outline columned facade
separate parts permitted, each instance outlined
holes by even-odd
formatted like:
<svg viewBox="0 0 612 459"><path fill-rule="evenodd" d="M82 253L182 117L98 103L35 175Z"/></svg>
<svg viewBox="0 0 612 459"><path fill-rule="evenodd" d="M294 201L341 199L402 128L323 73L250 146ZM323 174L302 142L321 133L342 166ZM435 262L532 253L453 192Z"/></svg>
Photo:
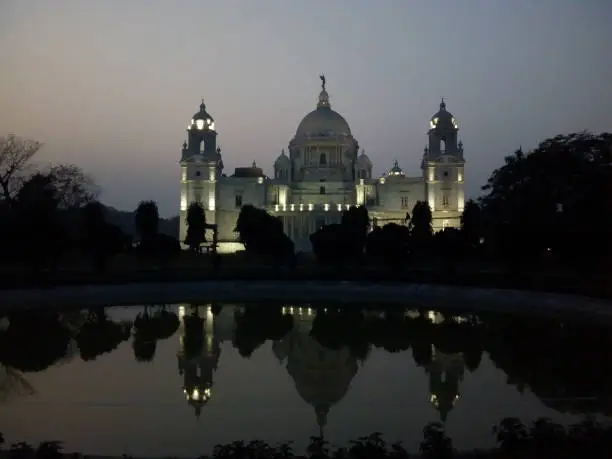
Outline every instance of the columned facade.
<svg viewBox="0 0 612 459"><path fill-rule="evenodd" d="M343 211L353 205L366 205L371 217L380 224L404 222L417 201L427 201L432 209L434 231L459 226L464 204L464 158L462 142L458 138L458 126L455 118L447 109L443 99L438 110L429 120L428 143L422 156L422 175L407 176L397 161L380 177L372 177L373 164L354 136L346 119L332 108L325 78L321 76L321 88L315 109L307 114L299 124L294 135L273 164L273 172L269 175L254 163L249 167L238 167L231 176L223 175L223 163L214 122L203 102L189 124L181 158L180 238L183 243L186 232L185 217L189 202L200 201L206 210L207 222L219 226L219 253L233 252L242 248L234 230L241 206L248 204L264 209L282 220L285 232L294 242L298 251L310 251L309 236L323 225L339 222Z"/></svg>

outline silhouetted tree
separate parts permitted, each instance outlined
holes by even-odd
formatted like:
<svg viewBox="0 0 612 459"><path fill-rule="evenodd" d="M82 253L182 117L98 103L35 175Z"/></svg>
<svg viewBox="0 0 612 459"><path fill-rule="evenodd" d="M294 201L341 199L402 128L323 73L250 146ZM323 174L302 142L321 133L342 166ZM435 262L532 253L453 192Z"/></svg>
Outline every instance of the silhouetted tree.
<svg viewBox="0 0 612 459"><path fill-rule="evenodd" d="M452 440L446 434L443 424L439 422L432 422L427 424L423 430L424 439L420 445L420 450L424 458L429 459L451 459L453 456Z"/></svg>
<svg viewBox="0 0 612 459"><path fill-rule="evenodd" d="M171 337L177 330L180 324L178 317L174 312L167 311L164 306L151 314L149 306L145 306L143 312L138 314L133 325L134 333L132 345L135 357L137 361L142 362L152 361L155 354L157 342Z"/></svg>
<svg viewBox="0 0 612 459"><path fill-rule="evenodd" d="M322 345L331 349L339 349L346 346L357 359L364 361L370 353L370 344L367 333L365 320L364 316L360 310L348 309L337 311L331 310L325 313L324 309L319 308L312 326L311 335Z"/></svg>
<svg viewBox="0 0 612 459"><path fill-rule="evenodd" d="M520 390L526 386L546 404L561 412L579 413L584 412L600 412L609 415L612 411L611 397L612 377L608 372L602 372L601 368L611 364L612 358L607 350L612 344L612 339L607 326L577 322L565 322L542 318L532 318L527 321L523 317L491 316L486 318L487 330L485 347L492 362L508 375L508 383L516 386ZM589 354L589 359L578 357Z"/></svg>
<svg viewBox="0 0 612 459"><path fill-rule="evenodd" d="M310 235L310 241L312 245L313 251L318 261L325 263L343 263L360 258L364 252L369 226L369 219L367 209L363 206L353 206L342 213L342 219L340 224L332 224L321 227L314 233Z"/></svg>
<svg viewBox="0 0 612 459"><path fill-rule="evenodd" d="M42 146L41 142L25 139L12 134L0 138L0 191L2 200L10 206L12 203L19 189L32 157L37 153Z"/></svg>
<svg viewBox="0 0 612 459"><path fill-rule="evenodd" d="M263 256L268 256L278 260L292 260L294 255L294 242L284 233L282 223L279 218L269 215L265 210L257 208L251 205L244 205L241 209L236 225L235 231L239 234L240 241L244 244L247 253Z"/></svg>
<svg viewBox="0 0 612 459"><path fill-rule="evenodd" d="M135 225L141 240L135 251L140 259L149 258L153 258L157 260L161 263L163 268L166 268L169 261L175 258L180 254L181 250L180 242L174 237L164 234L158 232L159 216L157 205L154 201L142 201L138 206L135 215Z"/></svg>
<svg viewBox="0 0 612 459"><path fill-rule="evenodd" d="M149 362L153 360L156 352L157 334L153 321L148 310L148 306L144 306L144 313L139 313L135 319L133 327L134 331L132 343L133 352L135 357L138 362Z"/></svg>
<svg viewBox="0 0 612 459"><path fill-rule="evenodd" d="M612 220L593 218L594 215L605 215L612 212L612 202L608 197L612 192L612 135L607 133L596 135L586 132L567 134L544 140L534 151L526 154L519 150L505 159L505 164L494 171L483 189L487 193L481 200L486 228L485 242L497 253L508 258L516 270L525 266L528 260L552 253L567 260L581 271L586 272L596 267L608 267L612 245L608 236L612 228Z"/></svg>
<svg viewBox="0 0 612 459"><path fill-rule="evenodd" d="M236 325L232 342L234 347L237 349L241 356L248 358L263 344L268 340L280 340L293 328L293 319L291 315L283 314L280 307L265 305L259 307L255 306L246 306L244 313L235 315Z"/></svg>
<svg viewBox="0 0 612 459"><path fill-rule="evenodd" d="M366 242L366 252L369 258L373 260L386 263L390 267L396 268L406 261L410 248L410 232L407 226L401 225L394 223L389 223L381 227L377 227L368 234Z"/></svg>
<svg viewBox="0 0 612 459"><path fill-rule="evenodd" d="M100 192L99 188L92 177L81 170L78 166L71 164L57 164L50 167L41 173L50 177L56 192L56 197L59 209L73 209L82 207L88 203L96 200Z"/></svg>
<svg viewBox="0 0 612 459"><path fill-rule="evenodd" d="M13 203L10 223L13 233L13 241L19 245L20 255L25 258L32 268L36 271L46 267L53 267L60 256L67 248L69 240L69 236L58 210L58 200L52 176L36 173L29 178L20 188Z"/></svg>
<svg viewBox="0 0 612 459"><path fill-rule="evenodd" d="M135 359L139 362L149 362L153 361L156 352L156 348L157 342L141 335L134 335L132 343L132 346Z"/></svg>
<svg viewBox="0 0 612 459"><path fill-rule="evenodd" d="M9 366L24 372L36 372L44 370L65 356L71 336L69 329L60 322L57 314L48 314L39 311L13 314L9 316L9 328L0 334L0 363Z"/></svg>
<svg viewBox="0 0 612 459"><path fill-rule="evenodd" d="M131 324L123 323L119 323L109 320L105 312L104 308L96 308L89 311L86 322L80 328L76 337L76 341L80 352L81 358L85 361L93 360L102 354L109 353L116 349L121 343L129 339L131 332Z"/></svg>
<svg viewBox="0 0 612 459"><path fill-rule="evenodd" d="M155 238L153 247L151 251L152 251L154 255L162 265L163 267L167 267L168 263L172 260L177 258L180 254L182 249L181 250L180 242L175 237L165 234L159 233Z"/></svg>
<svg viewBox="0 0 612 459"><path fill-rule="evenodd" d="M432 234L432 213L428 203L424 201L417 201L414 206L412 212L412 217L409 226L412 235L418 239L428 239Z"/></svg>
<svg viewBox="0 0 612 459"><path fill-rule="evenodd" d="M313 252L318 261L323 263L330 264L345 263L353 254L353 245L345 238L346 232L345 227L341 224L329 224L320 228L309 236Z"/></svg>
<svg viewBox="0 0 612 459"><path fill-rule="evenodd" d="M202 243L206 242L205 234L206 228L206 218L204 209L201 203L196 201L191 203L188 208L186 220L187 224L187 234L184 242L188 245L191 250L197 253L200 253L200 248Z"/></svg>
<svg viewBox="0 0 612 459"><path fill-rule="evenodd" d="M407 326L407 323L402 311L387 311L383 318L374 316L366 318L365 326L368 339L374 346L384 349L389 352L401 352L409 349L411 341L410 330Z"/></svg>
<svg viewBox="0 0 612 459"><path fill-rule="evenodd" d="M141 239L141 242L150 241L154 240L158 233L159 217L159 213L157 205L154 201L141 201L136 209L135 222L136 229Z"/></svg>
<svg viewBox="0 0 612 459"><path fill-rule="evenodd" d="M122 252L128 249L131 244L130 238L124 234L118 226L111 224L106 221L106 210L104 206L97 201L87 203L81 210L83 227L82 233L83 243L83 247L88 254L92 257L95 267L100 271L104 271L106 267L108 257Z"/></svg>
<svg viewBox="0 0 612 459"><path fill-rule="evenodd" d="M473 200L468 200L465 204L461 219L461 228L462 234L466 247L472 254L477 248L479 246L482 235L482 224L481 209L479 204Z"/></svg>
<svg viewBox="0 0 612 459"><path fill-rule="evenodd" d="M411 244L412 252L419 256L423 256L429 249L433 232L432 227L432 213L428 203L424 201L417 201L414 206L412 212L412 217L410 221L409 226L411 237Z"/></svg>
<svg viewBox="0 0 612 459"><path fill-rule="evenodd" d="M352 249L351 251L356 257L360 257L363 253L370 224L369 223L369 217L367 209L365 206L351 206L350 208L342 213L341 223L346 231L347 243L349 243Z"/></svg>
<svg viewBox="0 0 612 459"><path fill-rule="evenodd" d="M463 254L464 244L463 245L462 233L457 228L445 228L434 235L433 241L439 255L444 262L446 271L450 273L454 272L457 264L460 260Z"/></svg>

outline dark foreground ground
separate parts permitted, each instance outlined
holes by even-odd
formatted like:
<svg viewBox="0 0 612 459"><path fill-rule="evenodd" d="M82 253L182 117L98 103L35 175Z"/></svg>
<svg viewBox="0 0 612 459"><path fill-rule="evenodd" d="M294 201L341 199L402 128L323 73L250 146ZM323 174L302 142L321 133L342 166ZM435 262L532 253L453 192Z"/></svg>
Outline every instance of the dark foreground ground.
<svg viewBox="0 0 612 459"><path fill-rule="evenodd" d="M508 437L500 442L500 447L486 450L458 451L452 447L452 440L442 433L440 437L423 440L419 453L408 453L399 443L387 444L376 434L356 440L342 448L334 447L318 438L312 438L306 454L296 454L289 445L269 445L264 442L236 442L226 445L218 445L210 455L199 456L198 459L348 459L404 459L413 458L436 459L534 459L553 458L557 459L610 458L612 439L609 428L599 427L594 432L582 432L577 435L555 427L551 430L543 426L540 432ZM81 453L63 453L60 442L43 442L37 448L24 443L13 444L8 450L0 450L0 459L58 459L62 458L121 459L133 458L127 455L115 456L88 455ZM160 458L137 458L141 459L162 459Z"/></svg>
<svg viewBox="0 0 612 459"><path fill-rule="evenodd" d="M247 258L244 254L220 256L218 262L214 264L211 257L205 255L197 257L185 253L165 267L152 262L140 262L130 255L118 256L111 260L105 272L96 272L88 260L78 259L65 260L54 269L37 272L20 265L0 265L0 289L41 288L72 285L121 284L151 282L171 282L207 280L290 281L343 281L383 283L388 282L402 282L420 284L436 284L470 286L485 288L502 288L574 294L603 298L612 298L612 274L600 272L585 273L575 269L562 268L550 263L531 264L514 271L493 262L465 261L458 263L453 270L438 262L405 265L392 267L368 264L337 266L324 266L307 256L299 257L294 265L282 265L268 261Z"/></svg>

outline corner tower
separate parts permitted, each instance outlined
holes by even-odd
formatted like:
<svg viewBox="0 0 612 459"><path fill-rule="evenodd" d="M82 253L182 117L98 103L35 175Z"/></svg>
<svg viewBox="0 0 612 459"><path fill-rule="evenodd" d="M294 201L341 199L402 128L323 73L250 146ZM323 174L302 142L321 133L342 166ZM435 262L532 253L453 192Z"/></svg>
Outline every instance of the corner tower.
<svg viewBox="0 0 612 459"><path fill-rule="evenodd" d="M206 106L202 100L198 112L194 114L187 128L187 139L183 144L180 163L181 167L181 181L179 242L183 243L186 235L186 215L189 204L193 202L200 202L205 209L207 223L212 224L216 223L215 213L217 197L217 181L221 174L223 167L221 151L217 144L217 136L214 119L206 110Z"/></svg>
<svg viewBox="0 0 612 459"><path fill-rule="evenodd" d="M428 144L425 148L422 163L422 167L426 189L426 197L432 211L433 219L432 223L435 231L450 227L459 227L464 205L464 163L463 145L458 136L459 129L456 119L446 108L446 104L442 98L438 111L430 119L428 134Z"/></svg>

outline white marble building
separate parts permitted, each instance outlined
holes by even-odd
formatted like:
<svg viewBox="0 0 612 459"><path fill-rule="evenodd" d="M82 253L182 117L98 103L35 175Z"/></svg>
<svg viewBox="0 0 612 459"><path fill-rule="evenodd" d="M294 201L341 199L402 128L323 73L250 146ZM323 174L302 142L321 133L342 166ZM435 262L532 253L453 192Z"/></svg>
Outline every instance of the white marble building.
<svg viewBox="0 0 612 459"><path fill-rule="evenodd" d="M232 175L224 174L221 150L217 146L217 134L214 121L203 102L189 124L181 156L180 240L184 240L186 232L186 213L189 202L200 201L206 209L207 222L218 225L220 254L243 249L234 230L241 206L251 204L281 218L286 232L296 244L296 250L310 250L309 235L322 225L339 221L342 211L352 205L366 205L372 219L379 225L392 221L402 222L418 200L427 201L432 209L434 230L458 226L464 205L464 158L462 142L458 138L458 124L442 99L438 111L429 119L428 143L422 154L421 171L420 175L408 176L396 162L382 177L372 177L373 163L359 145L344 117L332 109L325 86L325 78L321 75L322 87L316 108L303 118L288 146L274 162L273 173L270 177L254 163L249 167L237 167Z"/></svg>

